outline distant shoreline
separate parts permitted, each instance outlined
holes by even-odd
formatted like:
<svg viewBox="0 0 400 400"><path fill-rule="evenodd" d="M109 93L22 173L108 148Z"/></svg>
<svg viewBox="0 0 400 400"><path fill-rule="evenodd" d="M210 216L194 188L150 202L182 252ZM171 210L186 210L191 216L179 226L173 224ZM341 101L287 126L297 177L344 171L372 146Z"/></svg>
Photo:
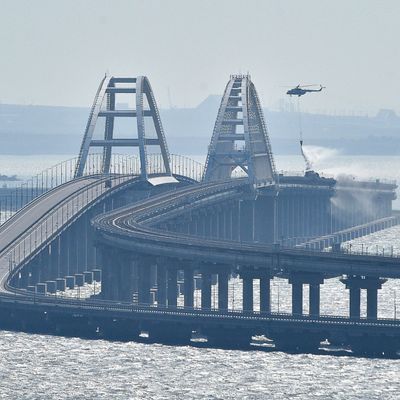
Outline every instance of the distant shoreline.
<svg viewBox="0 0 400 400"><path fill-rule="evenodd" d="M0 155L69 154L78 154L90 108L51 106L31 106L0 104ZM400 155L400 118L393 110L382 110L375 116L347 116L304 113L302 119L303 137L306 144L331 148L345 155ZM160 110L161 118L170 152L181 154L191 154L195 151L201 154L207 153L221 97L217 96L209 96L195 108L173 108ZM264 108L265 117L274 154L285 155L299 154L299 138L298 113L286 111L272 111ZM124 133L128 132L127 126L122 126Z"/></svg>

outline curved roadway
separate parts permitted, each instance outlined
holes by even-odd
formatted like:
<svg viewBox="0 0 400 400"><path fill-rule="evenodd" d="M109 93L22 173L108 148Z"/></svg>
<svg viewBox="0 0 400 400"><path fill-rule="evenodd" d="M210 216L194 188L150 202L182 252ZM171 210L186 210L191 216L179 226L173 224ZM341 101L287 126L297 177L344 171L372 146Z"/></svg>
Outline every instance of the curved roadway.
<svg viewBox="0 0 400 400"><path fill-rule="evenodd" d="M211 319L220 318L231 322L236 326L241 320L244 325L264 323L299 323L317 328L325 324L341 329L346 326L392 329L398 329L400 321L384 320L370 321L324 316L314 317L278 314L266 314L187 309L163 309L109 301L89 300L81 301L51 296L35 295L24 290L15 290L8 285L9 278L22 265L53 238L88 207L109 193L137 181L130 176L112 178L112 188L106 188L104 177L88 177L72 181L45 194L28 205L0 228L0 302L17 308L48 311L52 309L64 313L75 313L79 308L79 314L102 315L127 318L167 319L171 320L197 318ZM161 230L154 227L159 223L188 210L234 198L241 198L250 189L242 179L233 181L194 185L164 193L141 202L95 217L93 224L107 243L126 248L166 255L229 263L249 263L266 267L295 269L300 260L305 263L302 268L312 265L320 267L357 272L367 271L383 276L400 276L400 260L386 257L362 256L357 257L344 254L320 253L289 249L277 249L272 246L205 239ZM349 270L348 264L357 265Z"/></svg>
<svg viewBox="0 0 400 400"><path fill-rule="evenodd" d="M93 222L103 241L114 246L143 253L226 264L254 265L263 268L271 268L275 270L287 272L295 271L324 273L327 277L344 274L396 278L400 277L400 259L396 257L388 257L365 255L357 255L288 248L280 248L272 245L243 243L231 241L206 239L199 237L158 229L156 225L193 209L214 203L243 196L243 191L250 191L245 181L240 179L221 182L202 184L180 189L157 196L140 203L97 216Z"/></svg>
<svg viewBox="0 0 400 400"><path fill-rule="evenodd" d="M8 287L8 282L13 274L23 265L25 261L30 259L60 232L81 214L88 205L95 203L98 198L102 197L120 185L132 180L131 176L121 176L107 177L95 175L72 180L45 193L28 204L0 227L0 293L10 292L12 289ZM105 182L110 179L112 186L106 187Z"/></svg>

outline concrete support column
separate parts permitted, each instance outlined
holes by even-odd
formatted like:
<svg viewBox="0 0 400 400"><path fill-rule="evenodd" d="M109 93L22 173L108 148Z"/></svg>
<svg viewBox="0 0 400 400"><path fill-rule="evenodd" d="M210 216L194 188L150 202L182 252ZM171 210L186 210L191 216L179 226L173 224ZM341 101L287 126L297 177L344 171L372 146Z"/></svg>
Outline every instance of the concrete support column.
<svg viewBox="0 0 400 400"><path fill-rule="evenodd" d="M224 226L225 230L224 234L224 238L230 240L232 239L232 205L229 205L225 210L225 224Z"/></svg>
<svg viewBox="0 0 400 400"><path fill-rule="evenodd" d="M20 273L19 288L26 288L29 284L29 269L30 268L26 267L22 269Z"/></svg>
<svg viewBox="0 0 400 400"><path fill-rule="evenodd" d="M69 268L69 275L73 275L74 273L78 272L78 238L79 234L77 230L77 228L74 223L69 230L68 234L69 236L69 250L68 254Z"/></svg>
<svg viewBox="0 0 400 400"><path fill-rule="evenodd" d="M260 312L265 313L270 313L271 309L270 300L270 276L264 276L260 277Z"/></svg>
<svg viewBox="0 0 400 400"><path fill-rule="evenodd" d="M253 311L253 277L246 275L242 277L243 287L243 311Z"/></svg>
<svg viewBox="0 0 400 400"><path fill-rule="evenodd" d="M184 269L184 306L187 307L193 307L194 305L194 271L193 269L189 267Z"/></svg>
<svg viewBox="0 0 400 400"><path fill-rule="evenodd" d="M202 237L206 237L207 231L207 215L205 211L201 212L199 212L198 218L200 227L200 231L199 232Z"/></svg>
<svg viewBox="0 0 400 400"><path fill-rule="evenodd" d="M210 209L206 208L208 209L205 209L205 213L203 217L205 221L205 226L204 237L207 238L211 238L212 234L212 218Z"/></svg>
<svg viewBox="0 0 400 400"><path fill-rule="evenodd" d="M118 268L119 276L118 283L119 281L119 294L118 299L122 301L129 302L133 302L133 262L130 252L119 252Z"/></svg>
<svg viewBox="0 0 400 400"><path fill-rule="evenodd" d="M68 275L69 274L68 265L68 260L69 242L69 238L68 229L62 236L60 251L60 277L64 277Z"/></svg>
<svg viewBox="0 0 400 400"><path fill-rule="evenodd" d="M228 309L228 287L229 275L229 271L225 270L223 271L218 272L218 309L222 311L227 311Z"/></svg>
<svg viewBox="0 0 400 400"><path fill-rule="evenodd" d="M350 318L360 318L360 288L358 287L351 287L350 290Z"/></svg>
<svg viewBox="0 0 400 400"><path fill-rule="evenodd" d="M309 309L310 315L314 317L318 317L320 314L320 284L310 284L309 289Z"/></svg>
<svg viewBox="0 0 400 400"><path fill-rule="evenodd" d="M211 272L207 271L202 271L201 275L202 275L201 299L201 308L204 309L211 309L211 295L212 279Z"/></svg>
<svg viewBox="0 0 400 400"><path fill-rule="evenodd" d="M89 217L87 228L87 233L86 231L87 237L87 258L87 269L89 270L93 268L96 264L95 249L95 233L94 229L90 224L90 219Z"/></svg>
<svg viewBox="0 0 400 400"><path fill-rule="evenodd" d="M157 305L160 307L165 307L167 303L167 270L163 260L159 260L157 263Z"/></svg>
<svg viewBox="0 0 400 400"><path fill-rule="evenodd" d="M51 243L51 255L49 256L50 260L49 261L49 268L47 277L51 279L55 279L55 278L59 277L60 265L59 266L60 260L60 237L59 237Z"/></svg>
<svg viewBox="0 0 400 400"><path fill-rule="evenodd" d="M77 261L77 271L80 273L86 270L85 259L86 261L86 241L84 235L85 233L84 218L82 217L77 220L76 224L77 224L78 235L77 240L77 255L76 253Z"/></svg>
<svg viewBox="0 0 400 400"><path fill-rule="evenodd" d="M274 243L274 227L275 221L274 208L275 196L268 195L270 196L261 196L256 200L254 202L254 240L264 243Z"/></svg>
<svg viewBox="0 0 400 400"><path fill-rule="evenodd" d="M371 287L367 289L367 318L370 319L377 319L378 296L378 288L376 287Z"/></svg>
<svg viewBox="0 0 400 400"><path fill-rule="evenodd" d="M240 239L240 215L239 211L240 207L239 205L239 201L237 201L232 205L231 214L231 239L237 241L241 240Z"/></svg>
<svg viewBox="0 0 400 400"><path fill-rule="evenodd" d="M106 246L100 246L99 250L101 254L102 269L101 292L102 298L106 300L111 300L111 289L112 285L111 281L112 261L112 249ZM72 279L65 278L67 279L67 287L71 287L72 283ZM75 280L73 277L73 281L75 284Z"/></svg>
<svg viewBox="0 0 400 400"><path fill-rule="evenodd" d="M151 302L150 292L151 282L151 258L146 256L139 257L137 262L138 280L138 300L139 304L145 305L149 305Z"/></svg>
<svg viewBox="0 0 400 400"><path fill-rule="evenodd" d="M241 200L240 203L240 227L239 225L240 233L240 241L245 242L254 242L254 224L255 200Z"/></svg>
<svg viewBox="0 0 400 400"><path fill-rule="evenodd" d="M349 276L340 280L345 284L347 289L349 289L350 293L350 318L360 318L360 293L361 289L367 289L367 318L372 319L377 319L378 315L377 314L378 309L377 294L379 288L381 290L382 284L386 282L386 279L371 277L353 276Z"/></svg>
<svg viewBox="0 0 400 400"><path fill-rule="evenodd" d="M215 206L208 212L210 213L211 225L211 237L214 238L218 238L219 232L219 215L218 210L216 206Z"/></svg>
<svg viewBox="0 0 400 400"><path fill-rule="evenodd" d="M226 211L224 208L220 207L218 209L218 238L221 239L226 239L225 233L226 229L225 230L226 222Z"/></svg>
<svg viewBox="0 0 400 400"><path fill-rule="evenodd" d="M36 264L37 264L37 269L34 271L32 267L32 274L33 272L37 273L37 278L36 276L37 282L44 282L49 279L50 276L51 264L52 244L51 244L45 248L40 254Z"/></svg>
<svg viewBox="0 0 400 400"><path fill-rule="evenodd" d="M38 261L36 260L31 263L29 274L30 274L29 281L29 285L36 285L38 282L39 284L40 276L40 270Z"/></svg>
<svg viewBox="0 0 400 400"><path fill-rule="evenodd" d="M168 299L168 307L176 307L177 305L177 297L178 293L177 280L177 268L174 266L169 266L167 270L168 284L167 301Z"/></svg>
<svg viewBox="0 0 400 400"><path fill-rule="evenodd" d="M303 311L303 283L301 282L293 282L292 285L292 314L295 315L301 315Z"/></svg>
<svg viewBox="0 0 400 400"><path fill-rule="evenodd" d="M294 272L290 274L289 282L292 286L292 315L303 315L303 285L308 283L309 287L309 313L311 316L318 317L320 313L320 285L323 284L324 279L323 275L316 273L302 272Z"/></svg>

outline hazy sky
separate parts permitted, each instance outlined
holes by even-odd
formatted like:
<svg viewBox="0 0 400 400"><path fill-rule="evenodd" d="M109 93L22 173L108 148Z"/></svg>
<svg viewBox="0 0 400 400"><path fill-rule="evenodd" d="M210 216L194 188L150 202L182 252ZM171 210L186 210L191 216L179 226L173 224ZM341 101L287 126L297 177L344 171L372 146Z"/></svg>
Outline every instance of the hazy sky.
<svg viewBox="0 0 400 400"><path fill-rule="evenodd" d="M303 107L310 110L375 112L380 108L392 108L400 113L400 53L399 49L400 27L400 1L396 0L242 0L112 0L0 0L0 102L7 103L89 106L102 76L107 71L113 75L147 75L150 79L159 105L169 107L168 88L174 106L195 106L209 94L221 94L230 74L249 71L264 104L270 107L276 106L286 89L280 86L301 83L321 83L328 87L326 92L303 98Z"/></svg>

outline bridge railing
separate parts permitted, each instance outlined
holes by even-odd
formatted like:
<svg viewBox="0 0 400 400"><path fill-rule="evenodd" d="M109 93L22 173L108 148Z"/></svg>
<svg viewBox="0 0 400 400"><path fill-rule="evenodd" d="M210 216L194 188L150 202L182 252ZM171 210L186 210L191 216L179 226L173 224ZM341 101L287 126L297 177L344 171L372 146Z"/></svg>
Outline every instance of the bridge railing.
<svg viewBox="0 0 400 400"><path fill-rule="evenodd" d="M73 179L78 159L78 156L59 163L44 170L16 187L7 189L3 188L0 195L0 225L5 222L20 209L33 200L52 189ZM124 175L129 174L134 176L139 174L139 165L138 158L135 156L120 154L113 154L111 162L111 173ZM83 176L102 174L102 159L103 155L99 153L89 155Z"/></svg>
<svg viewBox="0 0 400 400"><path fill-rule="evenodd" d="M203 308L180 306L175 306L171 307L165 306L143 304L95 299L82 299L67 297L63 297L56 294L49 294L45 295L18 289L15 289L15 294L1 294L2 301L8 299L14 303L19 301L17 294L24 296L20 299L25 305L28 301L39 306L53 305L78 308L82 310L98 310L102 312L121 312L129 314L138 312L142 313L146 312L161 315L180 315L210 318L219 318L240 320L269 321L273 320L277 321L281 320L314 324L314 323L380 327L399 327L400 320L396 318L369 318L365 317L353 318L345 316L329 315L321 315L317 317L311 315L287 313L283 312L267 312L235 310L221 310L217 308Z"/></svg>
<svg viewBox="0 0 400 400"><path fill-rule="evenodd" d="M54 238L61 230L66 228L69 223L85 212L88 207L96 203L102 197L106 196L111 192L111 188L119 189L132 180L132 174L120 175L114 175L111 179L111 187L104 184L105 179L98 180L74 193L73 195L57 205L55 208L51 209L36 223L28 229L9 246L5 251L6 256L9 264L9 273L12 273L14 270L34 257L37 251L42 248L43 244Z"/></svg>
<svg viewBox="0 0 400 400"><path fill-rule="evenodd" d="M171 170L173 174L185 176L194 180L200 182L204 171L204 167L201 163L194 160L186 156L174 154L170 154L170 160ZM161 154L149 154L148 157L149 170L149 174L156 174L154 175L165 173L163 161Z"/></svg>
<svg viewBox="0 0 400 400"><path fill-rule="evenodd" d="M78 160L78 156L59 163L46 169L15 187L11 188L4 188L0 190L0 225L5 222L20 209L33 200L50 190L60 185L71 181L74 177L76 167ZM202 164L188 157L180 155L173 154L170 156L172 173L185 176L197 181L201 181L204 168ZM137 156L125 154L113 154L110 166L111 170L111 174L139 176L140 172L140 164ZM93 153L88 156L83 176L102 174L103 160L103 153ZM165 173L161 154L149 154L149 173L154 175Z"/></svg>

